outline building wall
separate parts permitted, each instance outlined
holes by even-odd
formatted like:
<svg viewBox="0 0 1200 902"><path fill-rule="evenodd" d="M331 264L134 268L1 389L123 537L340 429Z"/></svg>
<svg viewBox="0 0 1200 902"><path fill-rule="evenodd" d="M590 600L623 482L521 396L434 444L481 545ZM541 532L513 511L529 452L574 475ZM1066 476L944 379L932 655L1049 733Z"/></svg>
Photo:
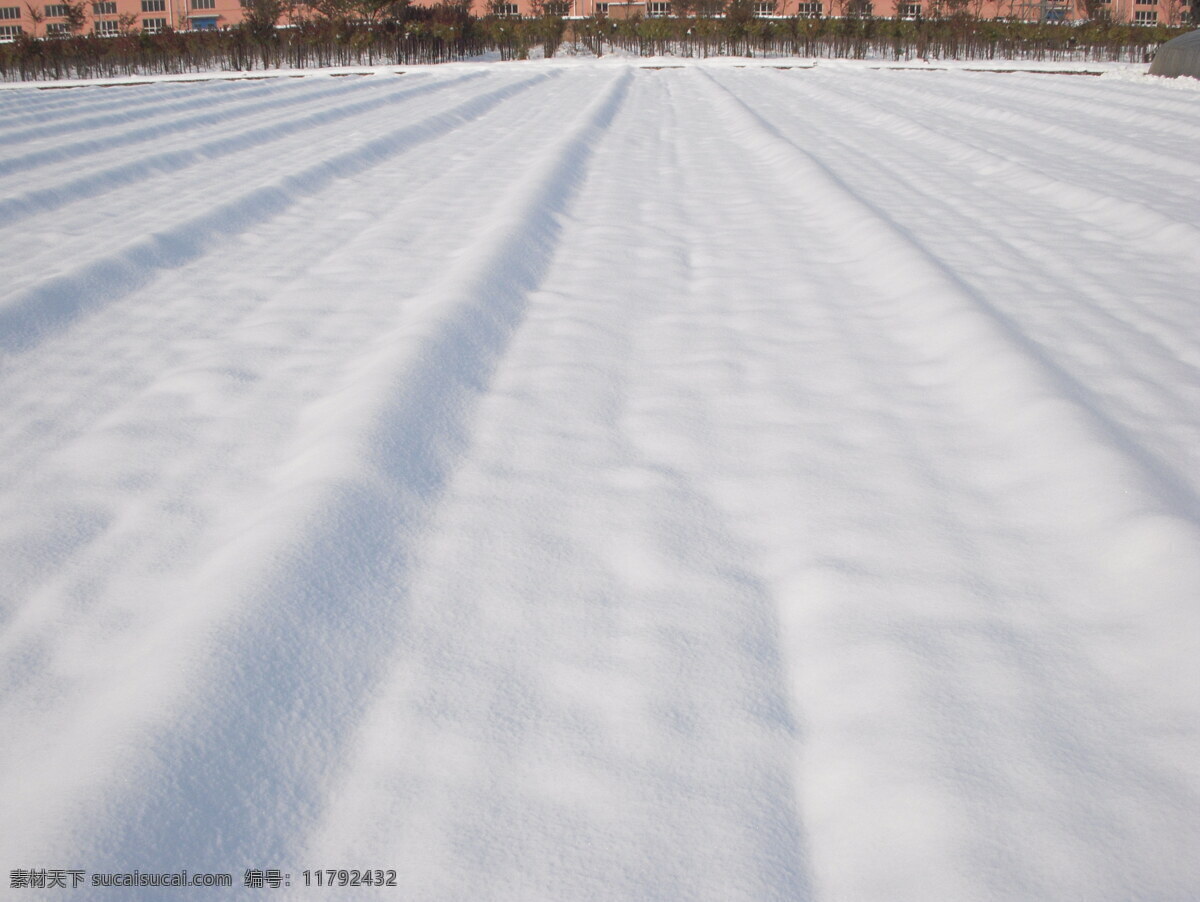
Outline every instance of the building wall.
<svg viewBox="0 0 1200 902"><path fill-rule="evenodd" d="M117 34L124 31L201 28L225 28L241 23L245 14L240 0L101 0L87 3L86 33ZM51 2L31 2L42 21L36 21L30 13L30 3L13 0L0 0L0 39L10 39L19 33L42 37L65 31L67 21L62 5ZM1045 9L1052 9L1051 15L1070 21L1083 17L1081 0L966 0L968 11L979 18L1015 17L1036 21ZM1189 3L1199 0L1102 0L1116 21L1177 25L1188 21ZM669 0L639 0L607 3L602 0L567 0L569 16L591 16L603 12L615 18L669 14ZM848 0L775 0L775 15L841 15ZM873 0L875 16L928 16L938 14L937 6L947 0ZM533 0L509 0L509 12L518 15L532 15ZM481 16L488 11L487 0L474 0L474 12ZM771 9L771 0L759 0L763 14ZM436 0L414 0L421 5L429 5Z"/></svg>
<svg viewBox="0 0 1200 902"><path fill-rule="evenodd" d="M161 31L168 27L176 29L229 27L242 21L243 13L239 0L101 0L85 4L86 23L82 33L116 34L133 31ZM68 23L64 4L48 0L19 4L13 0L0 0L0 37L12 37L12 32L2 31L4 27L20 26L24 34L45 37L64 32ZM30 5L42 21L37 21L30 12Z"/></svg>

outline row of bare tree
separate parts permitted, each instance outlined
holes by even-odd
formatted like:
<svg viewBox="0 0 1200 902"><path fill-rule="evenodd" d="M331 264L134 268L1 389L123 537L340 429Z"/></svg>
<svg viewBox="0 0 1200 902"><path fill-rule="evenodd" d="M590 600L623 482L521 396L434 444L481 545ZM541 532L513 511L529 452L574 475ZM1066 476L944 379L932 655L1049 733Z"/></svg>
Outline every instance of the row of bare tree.
<svg viewBox="0 0 1200 902"><path fill-rule="evenodd" d="M754 0L683 0L713 4L714 12L654 18L564 20L549 0L538 17L472 16L463 2L418 7L405 0L311 0L302 10L287 6L290 0L251 0L244 23L225 31L144 33L131 31L112 38L76 34L50 40L26 35L0 46L0 78L8 80L87 78L208 71L446 62L496 54L503 59L525 58L538 51L550 57L567 46L573 51L602 55L618 49L643 55L713 56L722 55L769 55L836 58L924 59L1146 60L1157 46L1186 29L1164 26L1133 26L1113 23L1100 12L1087 22L1069 25L976 19L968 9L946 7L942 15L914 20L872 17L869 0L844 0L858 4L845 16L762 18ZM290 16L291 27L280 29L275 23Z"/></svg>

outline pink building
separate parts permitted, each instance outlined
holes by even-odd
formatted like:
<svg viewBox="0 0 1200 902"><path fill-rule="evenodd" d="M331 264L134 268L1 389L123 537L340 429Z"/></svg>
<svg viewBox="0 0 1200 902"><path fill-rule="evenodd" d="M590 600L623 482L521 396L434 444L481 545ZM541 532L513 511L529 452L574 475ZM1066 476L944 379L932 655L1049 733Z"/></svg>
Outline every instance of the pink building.
<svg viewBox="0 0 1200 902"><path fill-rule="evenodd" d="M136 31L158 32L170 27L178 30L227 28L242 21L247 0L88 0L83 30L101 35L115 35ZM22 34L43 37L70 33L69 5L53 0L0 0L0 40L10 40ZM1073 21L1083 17L1082 0L967 0L968 11L980 18L1017 18L1028 21L1051 20ZM1199 0L1101 0L1116 21L1133 23L1178 25L1188 21L1191 3ZM671 15L671 0L623 0L609 3L602 0L564 0L562 6L568 16L585 17L602 14L618 18ZM759 15L841 15L850 0L758 0L756 7ZM936 15L943 0L874 0L874 15L910 17ZM473 0L473 12L478 15L493 11L508 15L531 15L534 0ZM418 4L427 5L435 0L415 0Z"/></svg>

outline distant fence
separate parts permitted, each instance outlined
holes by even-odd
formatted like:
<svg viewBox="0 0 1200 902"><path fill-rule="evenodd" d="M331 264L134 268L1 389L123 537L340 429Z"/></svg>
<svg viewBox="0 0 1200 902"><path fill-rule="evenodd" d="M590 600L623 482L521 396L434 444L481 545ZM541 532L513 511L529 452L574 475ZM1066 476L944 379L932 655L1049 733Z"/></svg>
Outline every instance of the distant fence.
<svg viewBox="0 0 1200 902"><path fill-rule="evenodd" d="M566 20L551 16L533 19L469 16L460 5L410 9L411 19L373 23L316 19L280 29L241 25L225 31L134 33L115 37L73 36L41 39L24 36L0 46L0 79L10 81L232 71L460 61L491 53L502 59L525 59L537 47L548 57L566 48L603 55L617 49L643 56L776 56L896 60L924 59L1146 62L1156 47L1189 28L1120 25L1102 21L1073 24L986 21L963 17L909 21L883 18L760 18L727 14L721 18L655 18Z"/></svg>

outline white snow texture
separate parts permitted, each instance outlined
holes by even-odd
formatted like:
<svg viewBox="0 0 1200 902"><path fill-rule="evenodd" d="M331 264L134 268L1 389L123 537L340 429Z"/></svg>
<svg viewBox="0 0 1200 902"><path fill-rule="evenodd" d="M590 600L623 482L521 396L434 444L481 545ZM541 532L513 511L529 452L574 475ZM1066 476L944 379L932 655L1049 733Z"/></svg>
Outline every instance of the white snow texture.
<svg viewBox="0 0 1200 902"><path fill-rule="evenodd" d="M370 75L0 91L0 877L17 868L231 871L235 889L46 891L44 898L320 898L521 902L590 900L888 902L1196 900L1200 893L1200 89L1152 78L717 65L604 61L380 70ZM302 869L395 868L396 889L304 890ZM292 887L255 893L240 888L244 868L281 868Z"/></svg>

